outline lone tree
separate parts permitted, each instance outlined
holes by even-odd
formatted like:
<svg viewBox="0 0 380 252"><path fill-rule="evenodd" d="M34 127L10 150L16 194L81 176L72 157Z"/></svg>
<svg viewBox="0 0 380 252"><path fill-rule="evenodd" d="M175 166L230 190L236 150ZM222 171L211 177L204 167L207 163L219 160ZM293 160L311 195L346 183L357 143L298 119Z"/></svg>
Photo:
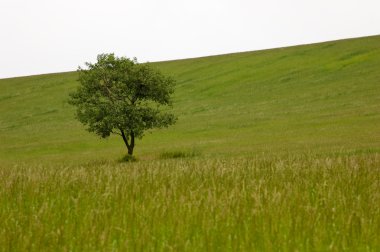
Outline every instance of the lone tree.
<svg viewBox="0 0 380 252"><path fill-rule="evenodd" d="M78 68L80 85L75 92L71 93L69 102L77 107L76 114L77 119L83 124L88 126L87 131L95 133L103 138L109 137L111 133L116 134L121 136L128 150L128 155L133 155L133 151L135 146L135 139L143 137L145 131L154 128L158 128L167 127L175 123L176 119L174 115L170 113L162 111L162 108L171 107L171 95L174 91L174 80L165 76L158 71L152 68L147 64L139 64L136 59L131 60L124 57L117 57L113 54L99 54L95 64L89 63L85 63L88 69Z"/></svg>

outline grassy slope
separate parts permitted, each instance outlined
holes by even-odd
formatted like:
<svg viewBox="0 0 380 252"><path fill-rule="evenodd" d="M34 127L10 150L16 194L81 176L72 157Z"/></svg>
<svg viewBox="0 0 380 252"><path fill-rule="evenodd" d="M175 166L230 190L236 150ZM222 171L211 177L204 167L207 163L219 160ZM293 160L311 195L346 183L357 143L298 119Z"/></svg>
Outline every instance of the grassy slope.
<svg viewBox="0 0 380 252"><path fill-rule="evenodd" d="M81 125L73 119L73 108L66 103L67 94L76 87L76 72L0 80L0 251L380 251L380 245L380 193L380 131L380 50L379 37L373 37L289 48L159 63L155 65L178 80L174 108L180 119L175 127L147 135L137 147L137 154L142 158L153 160L125 164L115 161L125 151L121 141L116 137L104 142L85 131ZM170 160L156 160L157 156L163 151L194 149L203 153L201 157Z"/></svg>
<svg viewBox="0 0 380 252"><path fill-rule="evenodd" d="M242 53L159 63L153 63L160 69L176 78L178 82L175 98L174 109L179 118L177 125L169 129L155 132L137 143L136 153L142 158L153 158L162 151L168 151L180 148L185 149L199 149L206 155L236 155L270 151L274 153L304 150L311 150L319 152L352 151L379 152L380 137L380 36L263 51ZM67 94L76 87L76 72L44 75L0 80L0 159L6 160L35 159L72 159L118 157L125 151L122 141L116 136L106 141L100 141L96 136L88 134L80 124L74 120L73 109L66 103Z"/></svg>

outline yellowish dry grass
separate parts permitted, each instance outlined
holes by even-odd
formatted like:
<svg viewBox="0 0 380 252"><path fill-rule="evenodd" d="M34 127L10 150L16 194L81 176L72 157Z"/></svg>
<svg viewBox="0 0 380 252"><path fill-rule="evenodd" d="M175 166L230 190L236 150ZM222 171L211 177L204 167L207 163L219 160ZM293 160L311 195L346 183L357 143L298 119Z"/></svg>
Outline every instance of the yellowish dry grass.
<svg viewBox="0 0 380 252"><path fill-rule="evenodd" d="M80 166L52 164L36 165L20 164L0 168L0 247L2 251L201 251L327 251L380 251L380 154L372 154L348 156L321 157L311 154L284 157L268 156L232 158L200 158L134 162L127 164L108 162L93 163Z"/></svg>

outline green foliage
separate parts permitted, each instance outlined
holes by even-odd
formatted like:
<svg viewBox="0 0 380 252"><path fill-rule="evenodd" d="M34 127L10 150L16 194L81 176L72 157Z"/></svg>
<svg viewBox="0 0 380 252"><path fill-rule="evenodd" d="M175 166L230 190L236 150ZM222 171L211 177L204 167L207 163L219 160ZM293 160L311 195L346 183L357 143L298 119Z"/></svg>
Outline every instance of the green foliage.
<svg viewBox="0 0 380 252"><path fill-rule="evenodd" d="M171 106L171 95L174 91L174 79L165 76L158 71L153 69L147 64L138 64L136 59L132 60L123 57L119 58L112 54L102 54L97 56L97 64L86 63L87 69L79 68L79 81L81 85L77 88L76 92L70 94L70 103L77 107L77 117L79 121L88 126L88 131L95 133L103 138L109 137L111 133L117 134L122 136L128 148L129 154L132 154L135 138L141 138L146 130L165 127L175 123L175 119L174 115L166 112L162 112L162 106Z"/></svg>

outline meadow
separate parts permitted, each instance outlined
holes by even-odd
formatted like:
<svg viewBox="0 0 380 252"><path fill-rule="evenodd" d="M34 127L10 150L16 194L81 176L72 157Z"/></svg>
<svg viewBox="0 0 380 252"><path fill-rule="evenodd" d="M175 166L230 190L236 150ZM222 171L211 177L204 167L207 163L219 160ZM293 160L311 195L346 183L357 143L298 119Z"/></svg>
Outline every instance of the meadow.
<svg viewBox="0 0 380 252"><path fill-rule="evenodd" d="M149 161L128 164L108 163L91 163L80 166L54 165L34 165L22 164L12 167L2 167L0 171L0 220L2 224L0 230L0 247L5 251L200 251L378 251L380 244L379 234L380 230L379 190L380 154L345 157L322 158L309 154L297 157L291 156L281 158L262 156L247 158L188 159Z"/></svg>
<svg viewBox="0 0 380 252"><path fill-rule="evenodd" d="M178 124L167 129L153 131L137 142L135 152L139 161L127 163L119 161L126 152L121 139L116 136L104 141L89 133L74 119L74 108L67 104L68 94L78 85L76 72L24 77L0 80L0 251L380 251L380 36L375 36L310 45L165 62L151 63L177 80L173 109L178 118Z"/></svg>

